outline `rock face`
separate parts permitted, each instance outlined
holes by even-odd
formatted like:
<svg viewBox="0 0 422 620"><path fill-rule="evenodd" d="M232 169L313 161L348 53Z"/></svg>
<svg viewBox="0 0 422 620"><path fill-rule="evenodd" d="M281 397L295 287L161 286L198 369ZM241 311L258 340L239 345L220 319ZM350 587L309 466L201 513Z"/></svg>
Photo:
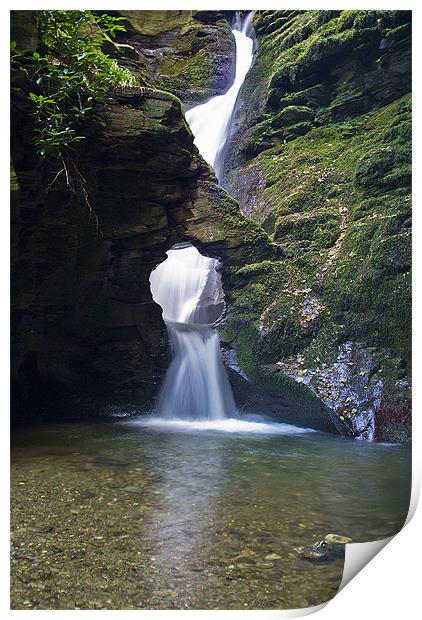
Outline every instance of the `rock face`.
<svg viewBox="0 0 422 620"><path fill-rule="evenodd" d="M223 184L239 201L243 211L260 223L280 249L282 259L250 265L239 270L231 293L234 298L226 338L236 343L240 364L255 380L293 392L306 401L316 395L358 437L402 437L409 422L410 308L410 17L409 11L262 11L253 19L258 40L257 60L247 78L232 137Z"/></svg>
<svg viewBox="0 0 422 620"><path fill-rule="evenodd" d="M110 45L108 52L118 57L120 62L126 65L136 73L148 74L151 86L171 92L177 96L187 105L202 102L217 94L222 94L230 87L234 78L235 64L235 52L234 39L227 21L222 12L212 11L120 11L115 13L124 18L126 32L120 35L116 45Z"/></svg>
<svg viewBox="0 0 422 620"><path fill-rule="evenodd" d="M106 403L135 403L139 407L149 404L167 364L160 308L151 299L149 276L153 268L165 258L165 251L175 243L189 238L209 254L217 254L230 262L244 261L246 252L259 254L271 251L267 236L255 223L240 214L237 203L217 186L212 172L195 151L192 136L185 123L179 100L168 93L151 91L146 93L117 95L100 107L85 129L86 139L77 160L77 167L86 180L90 203L101 228L97 230L94 215L89 216L63 185L55 184L47 191L48 182L58 171L42 170L35 165L30 144L20 143L13 157L20 188L15 217L18 233L14 249L13 302L14 329L13 377L16 396L28 396L17 400L20 416L31 402L50 403L68 397L70 406L95 398ZM25 120L15 115L17 135Z"/></svg>

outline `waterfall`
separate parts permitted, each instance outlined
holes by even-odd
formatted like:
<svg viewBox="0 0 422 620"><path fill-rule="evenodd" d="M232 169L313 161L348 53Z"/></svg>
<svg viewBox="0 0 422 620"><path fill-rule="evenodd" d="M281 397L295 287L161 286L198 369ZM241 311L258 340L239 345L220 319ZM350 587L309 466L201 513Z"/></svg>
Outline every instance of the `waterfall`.
<svg viewBox="0 0 422 620"><path fill-rule="evenodd" d="M162 386L156 410L157 414L164 418L190 420L218 420L234 416L236 409L231 389L222 360L218 334L212 325L221 315L224 309L224 301L220 275L216 270L219 261L201 255L196 248L189 244L180 244L167 251L168 258L151 273L150 280L153 299L163 308L163 316L169 335L173 353L173 357Z"/></svg>
<svg viewBox="0 0 422 620"><path fill-rule="evenodd" d="M217 270L218 261L201 255L195 247L187 243L174 246L167 253L168 258L155 269L150 276L152 298L163 308L163 317L169 334L173 357L160 392L156 412L162 419L176 419L202 422L224 420L237 415L234 400L222 359L218 334L212 326L220 317L224 309L224 297L220 277ZM232 31L236 46L236 65L234 82L227 92L189 110L185 115L194 135L194 141L204 159L214 167L217 178L221 178L224 150L237 98L253 59L253 39L247 35L251 29L252 11L244 17L237 11Z"/></svg>
<svg viewBox="0 0 422 620"><path fill-rule="evenodd" d="M186 112L186 119L195 137L194 142L204 159L214 168L217 179L221 179L224 160L224 149L229 132L230 122L233 115L237 98L253 59L253 39L247 35L250 31L253 12L248 13L243 19L238 11L232 30L235 39L236 51L236 65L234 82L226 93L212 98L203 104L194 107Z"/></svg>

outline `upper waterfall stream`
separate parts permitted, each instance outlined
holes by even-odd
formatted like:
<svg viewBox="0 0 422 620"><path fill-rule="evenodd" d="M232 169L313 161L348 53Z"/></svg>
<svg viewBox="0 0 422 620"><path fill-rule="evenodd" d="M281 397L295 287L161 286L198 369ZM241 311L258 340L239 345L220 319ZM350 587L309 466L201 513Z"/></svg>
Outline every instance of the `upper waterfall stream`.
<svg viewBox="0 0 422 620"><path fill-rule="evenodd" d="M248 13L243 19L238 11L232 31L235 39L236 51L236 57L235 78L233 84L225 94L214 97L202 104L194 107L187 111L185 116L195 137L194 143L205 160L214 168L217 179L221 179L224 160L224 150L229 132L230 122L234 112L237 98L245 79L247 73L251 66L253 58L253 39L247 35L250 31L253 12Z"/></svg>

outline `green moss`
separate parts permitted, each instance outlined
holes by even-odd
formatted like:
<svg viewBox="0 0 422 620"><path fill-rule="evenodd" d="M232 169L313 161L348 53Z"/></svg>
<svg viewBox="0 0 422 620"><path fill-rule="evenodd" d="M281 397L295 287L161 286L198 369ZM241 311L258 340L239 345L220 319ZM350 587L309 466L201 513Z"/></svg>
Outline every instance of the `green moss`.
<svg viewBox="0 0 422 620"><path fill-rule="evenodd" d="M10 167L10 188L11 192L15 192L19 191L19 181L18 181L14 166L13 167L13 163L11 160Z"/></svg>
<svg viewBox="0 0 422 620"><path fill-rule="evenodd" d="M379 192L385 192L386 189L409 185L411 176L411 153L408 144L402 148L395 149L389 145L377 149L373 149L359 158L357 162L354 178L354 184L356 188L372 193Z"/></svg>
<svg viewBox="0 0 422 620"><path fill-rule="evenodd" d="M395 28L389 29L385 34L385 38L390 45L396 43L406 37L411 35L411 23L406 23Z"/></svg>
<svg viewBox="0 0 422 620"><path fill-rule="evenodd" d="M275 229L274 237L283 241L302 240L316 241L319 247L331 247L339 235L339 215L328 210L317 212L298 213L282 216L278 219Z"/></svg>
<svg viewBox="0 0 422 620"><path fill-rule="evenodd" d="M154 88L152 89L148 89L148 91L154 95L158 96L162 96L164 98L172 101L178 104L179 108L181 108L181 100L177 96L172 93L168 91L159 89L158 88Z"/></svg>
<svg viewBox="0 0 422 620"><path fill-rule="evenodd" d="M274 263L268 260L266 260L259 263L248 264L241 268L236 271L236 276L244 276L249 277L263 274L272 271Z"/></svg>
<svg viewBox="0 0 422 620"><path fill-rule="evenodd" d="M298 321L298 317L292 313L287 313L283 316L279 316L278 320L271 327L259 340L256 349L257 361L261 363L271 363L278 359L284 359L295 355L308 345L314 335L314 329L307 329Z"/></svg>
<svg viewBox="0 0 422 620"><path fill-rule="evenodd" d="M267 245L269 240L268 236L256 222L250 218L246 217L241 213L238 203L226 193L223 188L212 183L205 183L212 197L213 203L213 211L217 217L222 223L229 236L231 231L233 235L237 237L241 235L240 241L248 243L255 242L259 245L260 240Z"/></svg>
<svg viewBox="0 0 422 620"><path fill-rule="evenodd" d="M189 81L189 84L198 85L210 85L214 80L215 68L211 58L206 54L205 50L201 50L201 52L196 54L193 58L192 62L185 67L186 75Z"/></svg>
<svg viewBox="0 0 422 620"><path fill-rule="evenodd" d="M318 12L309 20L309 14L300 16L296 21L303 20L302 29L298 31L298 24L296 23L295 36L301 40L291 46L292 40L287 29L282 29L278 36L274 37L270 47L280 46L281 50L273 67L273 74L272 83L274 87L296 79L297 75L308 66L335 53L339 53L347 47L357 47L361 41L365 41L372 32L371 28L363 27L361 22L362 16L362 11L343 11L339 17L330 20L325 25L320 23Z"/></svg>
<svg viewBox="0 0 422 620"><path fill-rule="evenodd" d="M253 344L255 337L255 330L253 325L247 325L241 328L236 337L236 343L237 359L240 365L250 379L254 380L258 380L257 373L256 364L253 353Z"/></svg>
<svg viewBox="0 0 422 620"><path fill-rule="evenodd" d="M164 75L161 80L163 84L174 86L175 78L181 78L188 81L189 85L196 86L207 86L213 81L215 70L212 59L204 48L197 53L189 57L171 56L166 56L161 62L160 69Z"/></svg>
<svg viewBox="0 0 422 620"><path fill-rule="evenodd" d="M253 165L263 171L267 180L262 199L273 206L263 225L274 229L274 236L285 252L286 260L279 263L277 288L258 287L269 276L257 266L253 287L244 286L235 292L235 304L243 309L255 303L254 334L251 345L260 363L273 363L305 350L310 350L309 363L318 356L322 360L339 342L351 340L393 350L405 360L409 358L410 283L408 275L410 263L410 236L406 227L410 222L409 177L409 97L404 97L396 102L353 120L313 129L307 135L265 151L255 158ZM298 317L306 298L313 295L320 299L326 310L310 328L304 328ZM273 304L268 317L269 330L258 337L258 314ZM247 266L244 271L245 275L256 270Z"/></svg>
<svg viewBox="0 0 422 620"><path fill-rule="evenodd" d="M291 125L299 123L305 121L313 121L315 116L315 112L306 106L300 105L288 105L282 109L279 113L274 116L272 120L273 125L277 127L284 127L287 125Z"/></svg>
<svg viewBox="0 0 422 620"><path fill-rule="evenodd" d="M406 37L410 28L410 13L405 11L372 11L350 10L346 11L278 11L258 15L255 20L257 32L261 33L256 78L268 92L267 104L264 110L265 123L252 141L255 155L267 147L267 143L293 139L297 135L304 135L308 129L301 127L302 131L292 132L273 137L275 130L306 121L324 123L328 120L346 118L366 112L373 108L380 96L375 85L375 99L372 98L371 85L361 79L362 72L366 73L371 62L374 70L378 69L379 79L383 79L383 72L377 62L393 43L394 36L387 34L395 32L399 41ZM394 83L389 94L388 84L384 90L386 98L392 99L406 92L407 79L399 83ZM301 111L308 117L293 121L284 110L289 107L296 108L291 110L292 115ZM335 76L339 82L330 94L330 81ZM334 68L343 65L341 73ZM381 47L381 41L386 42L385 46ZM265 30L271 24L270 30ZM328 83L328 90L324 81Z"/></svg>

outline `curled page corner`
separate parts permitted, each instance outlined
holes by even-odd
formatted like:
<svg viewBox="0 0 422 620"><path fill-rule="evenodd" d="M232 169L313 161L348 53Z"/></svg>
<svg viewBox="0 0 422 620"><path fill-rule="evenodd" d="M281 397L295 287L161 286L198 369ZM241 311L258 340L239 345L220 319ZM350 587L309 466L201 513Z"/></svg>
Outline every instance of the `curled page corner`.
<svg viewBox="0 0 422 620"><path fill-rule="evenodd" d="M202 613L204 616L204 620L209 617L207 613L212 613L216 618L220 617L225 620L227 618L239 616L239 612L244 617L249 617L254 620L278 620L290 618L300 618L311 615L323 609L333 599L329 599L326 601L314 606L292 609L282 609L278 610L274 609L270 610L261 609L247 610L214 610L210 612L201 609L198 613L200 618ZM169 614L162 617L174 618L179 613L175 610L168 611L163 612L163 614Z"/></svg>
<svg viewBox="0 0 422 620"><path fill-rule="evenodd" d="M370 562L395 536L399 535L402 530L392 536L384 539L375 541L360 543L350 543L346 544L345 552L345 556L342 580L339 589L339 591L353 579L364 566ZM416 510L420 493L420 483L413 480L407 517L402 529L408 524L411 520Z"/></svg>
<svg viewBox="0 0 422 620"><path fill-rule="evenodd" d="M297 609L281 610L277 611L273 617L278 619L281 618L298 618L308 616L317 612L323 609L331 601L329 600L317 605L309 607ZM262 616L260 611L259 619L262 620L266 615Z"/></svg>
<svg viewBox="0 0 422 620"><path fill-rule="evenodd" d="M346 546L342 581L339 588L339 591L353 579L360 571L367 564L395 537L393 536L376 541L360 543L348 543Z"/></svg>
<svg viewBox="0 0 422 620"><path fill-rule="evenodd" d="M295 617L303 617L308 616L317 612L321 610L326 607L326 605L331 601L329 600L325 602L315 606L300 609L292 610L288 610L289 616L290 617L294 618Z"/></svg>

